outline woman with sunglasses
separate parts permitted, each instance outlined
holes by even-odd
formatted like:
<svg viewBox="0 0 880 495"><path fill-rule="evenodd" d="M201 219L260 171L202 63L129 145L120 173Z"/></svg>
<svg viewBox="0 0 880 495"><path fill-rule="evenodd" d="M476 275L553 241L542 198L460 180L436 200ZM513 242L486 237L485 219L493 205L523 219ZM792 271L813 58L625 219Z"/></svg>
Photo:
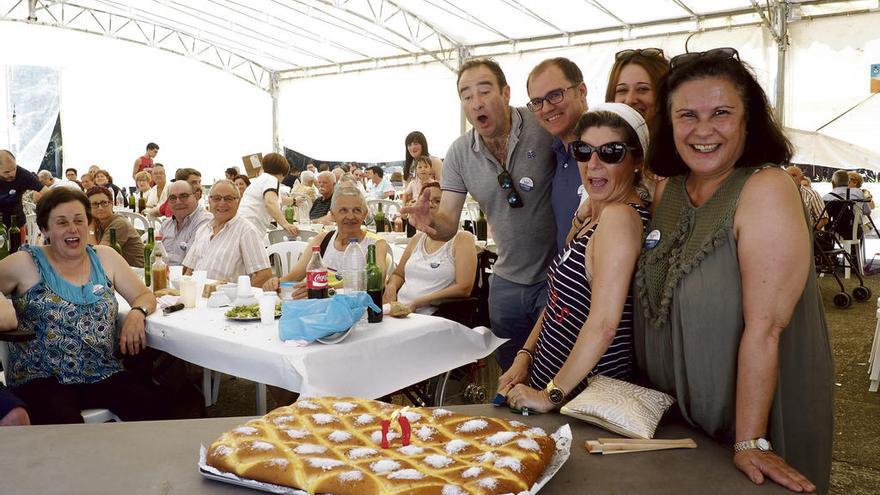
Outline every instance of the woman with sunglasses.
<svg viewBox="0 0 880 495"><path fill-rule="evenodd" d="M588 377L597 374L623 379L630 379L633 361L632 306L631 281L649 215L636 190L642 172L644 151L648 147L649 135L644 118L629 106L619 103L599 104L579 119L575 129L578 139L572 143L571 150L578 162L581 179L593 203L593 216L575 234L564 250L551 264L548 274L548 303L523 348L517 353L512 367L499 378L499 393L506 394L509 405L543 412L559 407L566 397L574 397L586 387Z"/></svg>
<svg viewBox="0 0 880 495"><path fill-rule="evenodd" d="M673 57L670 72L659 89L659 124L646 161L655 173L670 178L658 185L648 238L636 274L637 305L635 335L637 362L652 385L674 396L685 419L723 442L733 444L735 465L758 485L768 478L791 490L827 492L830 473L833 423L833 368L826 321L813 267L810 232L798 191L786 173L773 164L788 162L793 149L773 117L763 90L732 47Z"/></svg>

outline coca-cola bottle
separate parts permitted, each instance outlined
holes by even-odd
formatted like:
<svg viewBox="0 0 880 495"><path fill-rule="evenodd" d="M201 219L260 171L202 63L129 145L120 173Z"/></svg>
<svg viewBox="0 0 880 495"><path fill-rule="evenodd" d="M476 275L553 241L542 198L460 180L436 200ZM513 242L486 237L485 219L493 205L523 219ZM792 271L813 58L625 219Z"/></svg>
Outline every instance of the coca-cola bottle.
<svg viewBox="0 0 880 495"><path fill-rule="evenodd" d="M307 266L307 272L306 279L309 299L328 298L328 272L320 253L320 246L313 246L311 258Z"/></svg>

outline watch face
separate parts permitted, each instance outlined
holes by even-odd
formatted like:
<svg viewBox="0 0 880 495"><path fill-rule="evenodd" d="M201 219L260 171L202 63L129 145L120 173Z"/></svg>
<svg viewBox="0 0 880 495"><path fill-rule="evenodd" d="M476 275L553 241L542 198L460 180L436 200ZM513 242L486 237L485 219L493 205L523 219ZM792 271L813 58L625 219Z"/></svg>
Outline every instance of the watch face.
<svg viewBox="0 0 880 495"><path fill-rule="evenodd" d="M553 389L549 391L549 397L551 401L555 404L561 403L564 399L564 393L559 389Z"/></svg>
<svg viewBox="0 0 880 495"><path fill-rule="evenodd" d="M764 451L768 451L771 449L769 441L763 438L758 438L756 442L756 444L759 450Z"/></svg>

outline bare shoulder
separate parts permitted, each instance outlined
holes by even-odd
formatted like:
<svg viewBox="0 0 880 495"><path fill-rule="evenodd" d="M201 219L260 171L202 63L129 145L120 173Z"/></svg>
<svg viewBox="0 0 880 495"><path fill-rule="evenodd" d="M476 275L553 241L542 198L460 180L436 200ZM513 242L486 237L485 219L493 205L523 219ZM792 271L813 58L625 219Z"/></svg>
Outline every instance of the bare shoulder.
<svg viewBox="0 0 880 495"><path fill-rule="evenodd" d="M600 223L603 227L610 225L616 228L619 227L625 228L634 225L638 225L641 229L641 218L637 211L627 204L621 203L613 203L606 206L603 211Z"/></svg>
<svg viewBox="0 0 880 495"><path fill-rule="evenodd" d="M779 211L781 207L801 206L801 201L796 186L788 175L779 167L769 167L757 171L748 178L741 192L737 211L750 212L770 216Z"/></svg>

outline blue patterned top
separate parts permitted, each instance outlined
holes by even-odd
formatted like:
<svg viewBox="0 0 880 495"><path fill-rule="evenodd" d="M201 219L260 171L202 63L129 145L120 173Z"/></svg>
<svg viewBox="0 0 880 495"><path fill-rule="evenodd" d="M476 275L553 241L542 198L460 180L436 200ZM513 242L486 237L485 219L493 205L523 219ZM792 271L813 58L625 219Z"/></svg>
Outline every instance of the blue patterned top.
<svg viewBox="0 0 880 495"><path fill-rule="evenodd" d="M118 306L113 285L106 275L92 246L86 247L91 266L90 280L82 286L72 285L54 272L41 247L22 246L22 250L30 253L40 275L40 281L21 295L13 298L20 329L36 332L36 338L28 342L10 344L10 368L5 375L10 387L18 386L38 378L55 377L62 384L95 383L123 370L123 365L115 354L118 344L116 321Z"/></svg>

